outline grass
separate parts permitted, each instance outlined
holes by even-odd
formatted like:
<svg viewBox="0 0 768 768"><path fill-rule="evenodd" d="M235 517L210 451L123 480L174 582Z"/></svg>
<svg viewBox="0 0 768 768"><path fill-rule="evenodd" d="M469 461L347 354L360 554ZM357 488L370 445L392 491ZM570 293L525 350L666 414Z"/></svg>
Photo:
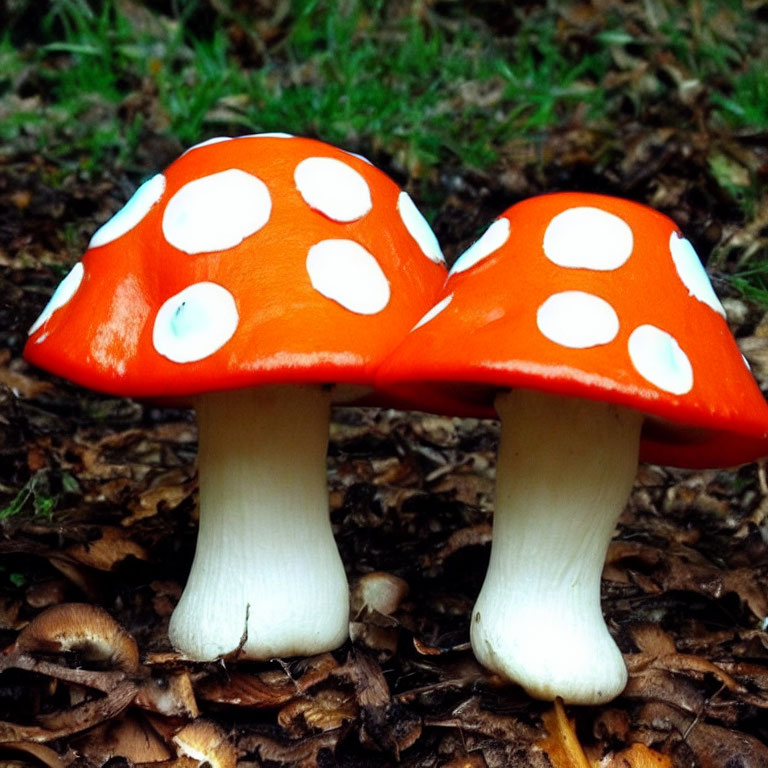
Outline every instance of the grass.
<svg viewBox="0 0 768 768"><path fill-rule="evenodd" d="M25 485L21 488L13 499L4 507L0 509L0 521L6 518L16 516L26 511L31 511L33 515L50 519L59 501L59 495L51 491L50 470L40 470L32 475ZM67 473L63 473L62 478L63 490L72 491L78 488L77 483L72 476Z"/></svg>
<svg viewBox="0 0 768 768"><path fill-rule="evenodd" d="M500 50L492 35L460 22L448 31L410 15L389 19L384 4L349 3L345 10L306 0L294 3L295 14L279 53L259 66L245 69L233 54L230 39L221 25L205 37L194 37L181 24L167 26L167 34L140 33L109 3L97 14L82 2L58 2L43 20L43 40L34 59L53 98L42 121L36 102L3 127L5 141L25 128L44 145L66 155L79 151L97 163L105 152L123 147L135 150L140 130L121 121L117 106L141 85L157 93L159 114L154 116L186 145L212 133L281 130L318 136L336 143L367 143L380 151L403 157L408 169L452 159L472 167L485 166L497 159L498 150L510 137L531 135L563 120L579 105L600 106L600 90L577 84L583 75L598 81L609 63L605 51L575 64L562 56L556 44L554 20L522 30L511 51ZM98 108L102 113L102 129L97 133L77 129ZM14 59L7 36L2 48L5 58ZM18 58L5 68L9 72L23 68Z"/></svg>
<svg viewBox="0 0 768 768"><path fill-rule="evenodd" d="M752 267L741 270L730 276L730 281L735 290L742 296L763 306L768 308L768 262L763 259L756 260Z"/></svg>
<svg viewBox="0 0 768 768"><path fill-rule="evenodd" d="M768 49L762 44L768 25L757 4L751 12L738 0L647 0L625 3L608 14L584 16L586 6L577 3L539 4L388 3L383 0L347 0L337 3L296 0L244 19L233 2L202 3L170 3L176 13L152 11L152 4L49 0L43 3L21 0L0 45L0 140L44 152L87 173L104 163L131 170L148 134L167 134L187 146L212 135L281 130L315 136L390 160L391 165L416 178L441 165L466 169L491 167L517 146L536 147L561 130L584 128L610 136L617 126L632 119L642 124L703 119L710 130L755 136L768 128ZM752 174L744 183L719 153L710 160L708 173L749 219L762 190Z"/></svg>
<svg viewBox="0 0 768 768"><path fill-rule="evenodd" d="M32 51L15 47L12 28L0 45L0 88L8 92L24 67L34 66L49 98L41 105L35 98L8 110L0 135L6 141L26 131L45 146L63 154L79 153L100 160L104 153L116 152L121 160L138 146L145 114L125 123L119 105L138 91L158 98L155 114L148 117L188 145L216 132L283 130L316 135L334 142L364 142L393 156L402 155L415 166L454 160L471 167L488 166L511 140L537 137L543 131L579 120L588 124L610 120L619 100L607 81L618 66L617 51L638 49L649 62L673 54L682 78L705 81L716 118L736 129L762 129L768 120L768 81L764 57L750 55L757 33L735 12L736 4L717 3L716 24L708 26L711 1L696 24L670 3L662 22L642 35L627 32L628 16L615 13L602 21L594 40L563 35L562 19L543 8L520 14L515 31L502 36L468 11L440 18L424 4L421 13L393 11L390 3L358 0L328 4L310 0L294 0L278 41L257 63L237 53L223 16L203 36L187 23L201 4L184 3L185 15L128 18L112 3L102 3L99 11L84 0L52 0L36 32L38 44ZM639 111L674 86L657 79L653 92L633 101ZM86 129L98 116L105 125L97 134ZM658 71L673 69L669 61L659 64Z"/></svg>

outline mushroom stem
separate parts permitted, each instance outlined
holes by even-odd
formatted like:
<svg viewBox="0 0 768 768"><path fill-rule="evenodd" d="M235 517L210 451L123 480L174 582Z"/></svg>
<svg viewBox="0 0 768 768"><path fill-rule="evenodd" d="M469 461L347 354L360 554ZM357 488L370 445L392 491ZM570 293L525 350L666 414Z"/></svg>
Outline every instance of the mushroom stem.
<svg viewBox="0 0 768 768"><path fill-rule="evenodd" d="M610 700L622 691L628 679L623 659L603 620L600 603L600 579L606 552L618 518L628 498L637 467L642 414L607 404L526 390L517 390L497 396L496 407L503 424L497 470L497 493L492 549L488 572L472 615L471 640L475 655L485 667L523 686L534 697L551 700L558 696L569 703L596 704Z"/></svg>
<svg viewBox="0 0 768 768"><path fill-rule="evenodd" d="M200 504L200 522L196 551L188 582L170 621L169 634L172 644L191 659L208 660L239 650L245 658L262 659L319 653L342 645L348 633L348 584L330 525L325 462L330 414L330 392L317 387L285 386L212 393L198 399Z"/></svg>

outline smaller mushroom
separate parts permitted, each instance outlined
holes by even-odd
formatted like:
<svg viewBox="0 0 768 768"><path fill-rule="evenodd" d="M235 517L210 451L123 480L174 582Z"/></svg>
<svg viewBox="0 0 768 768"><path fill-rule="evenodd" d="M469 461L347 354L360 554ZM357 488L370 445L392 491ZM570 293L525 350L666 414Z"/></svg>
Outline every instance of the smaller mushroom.
<svg viewBox="0 0 768 768"><path fill-rule="evenodd" d="M399 622L394 616L409 593L409 584L392 573L373 571L362 576L352 584L350 598L351 615L350 626L350 638L353 642L375 651L391 655L396 652L399 640Z"/></svg>
<svg viewBox="0 0 768 768"><path fill-rule="evenodd" d="M476 655L486 667L521 685L535 697L592 705L619 695L627 680L625 664L601 616L600 577L607 548L632 486L638 460L682 467L728 467L768 455L768 405L750 373L724 319L724 311L691 244L667 217L636 203L598 195L565 192L526 200L505 211L454 264L440 298L380 369L378 383L423 409L501 418L492 550L488 572L471 618L471 642Z"/></svg>
<svg viewBox="0 0 768 768"><path fill-rule="evenodd" d="M361 576L353 585L350 598L351 608L353 617L357 618L369 613L373 613L382 616L390 616L397 611L409 592L409 586L406 581L390 573L378 571L374 571Z"/></svg>
<svg viewBox="0 0 768 768"><path fill-rule="evenodd" d="M209 766L213 768L235 768L237 761L237 751L222 729L210 721L198 719L180 729L173 737L173 741L177 748L179 755L197 761L197 766Z"/></svg>
<svg viewBox="0 0 768 768"><path fill-rule="evenodd" d="M83 659L101 662L108 662L125 672L135 674L139 668L139 654L136 641L108 612L96 605L80 603L66 603L51 607L39 614L19 633L11 650L24 653L42 652L47 653L60 653L77 652Z"/></svg>

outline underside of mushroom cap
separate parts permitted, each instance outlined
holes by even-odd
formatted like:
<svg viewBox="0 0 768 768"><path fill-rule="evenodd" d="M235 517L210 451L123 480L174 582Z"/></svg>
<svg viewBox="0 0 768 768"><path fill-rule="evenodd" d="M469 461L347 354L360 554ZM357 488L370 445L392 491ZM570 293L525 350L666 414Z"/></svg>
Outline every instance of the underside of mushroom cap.
<svg viewBox="0 0 768 768"><path fill-rule="evenodd" d="M377 384L413 406L430 410L493 417L493 398L500 389L525 388L602 401L634 409L645 414L640 459L684 468L738 465L768 454L768 406L730 332L720 304L693 249L669 218L640 204L607 196L579 193L561 193L529 199L508 209L455 264L435 305L380 368Z"/></svg>
<svg viewBox="0 0 768 768"><path fill-rule="evenodd" d="M164 171L143 184L122 210L94 234L88 251L63 282L33 328L24 354L30 362L91 388L115 394L144 397L177 396L263 384L340 382L371 385L376 365L429 306L447 276L437 240L412 201L391 179L360 157L315 140L268 135L206 142L189 150Z"/></svg>

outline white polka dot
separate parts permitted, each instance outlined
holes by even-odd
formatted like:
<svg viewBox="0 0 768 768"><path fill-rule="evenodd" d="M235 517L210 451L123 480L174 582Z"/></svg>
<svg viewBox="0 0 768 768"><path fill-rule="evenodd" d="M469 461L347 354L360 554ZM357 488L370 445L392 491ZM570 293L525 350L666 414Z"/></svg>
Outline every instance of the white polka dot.
<svg viewBox="0 0 768 768"><path fill-rule="evenodd" d="M491 255L505 244L510 234L510 221L506 218L502 217L493 222L483 235L461 255L453 265L449 274L451 275L465 271Z"/></svg>
<svg viewBox="0 0 768 768"><path fill-rule="evenodd" d="M369 186L361 174L340 160L326 157L312 157L302 161L295 169L294 179L299 192L308 205L334 221L349 222L360 219L372 209L372 201Z"/></svg>
<svg viewBox="0 0 768 768"><path fill-rule="evenodd" d="M233 247L263 227L269 219L271 212L271 199L266 185L257 177L238 169L230 169L191 181L179 189L168 202L163 216L162 227L165 238L171 245L189 254L193 254L226 250Z"/></svg>
<svg viewBox="0 0 768 768"><path fill-rule="evenodd" d="M166 301L157 313L153 329L153 344L158 353L174 362L183 363L198 361L212 354L224 345L233 335L240 320L232 294L220 285L210 282L201 282L189 286Z"/></svg>
<svg viewBox="0 0 768 768"><path fill-rule="evenodd" d="M674 232L670 235L669 246L670 252L678 275L692 296L709 306L724 317L726 313L712 287L706 272L691 243L685 238Z"/></svg>
<svg viewBox="0 0 768 768"><path fill-rule="evenodd" d="M232 137L222 136L217 137L213 137L196 144L188 148L183 154L186 154L196 149L215 144L232 140Z"/></svg>
<svg viewBox="0 0 768 768"><path fill-rule="evenodd" d="M567 210L555 216L549 224L545 232L543 246L546 257L554 263L562 267L581 268L603 271L616 269L622 266L631 255L633 248L633 233L628 224L615 215L594 207L575 207Z"/></svg>
<svg viewBox="0 0 768 768"><path fill-rule="evenodd" d="M140 223L150 210L161 198L165 189L166 181L162 174L158 174L141 184L123 208L94 233L88 247L93 248L100 247L121 237Z"/></svg>
<svg viewBox="0 0 768 768"><path fill-rule="evenodd" d="M619 329L619 319L613 307L605 300L592 294L580 291L565 291L550 296L537 310L537 325L542 334L553 342L569 348L582 349L607 344L615 338Z"/></svg>
<svg viewBox="0 0 768 768"><path fill-rule="evenodd" d="M752 369L749 361L746 356L742 354L741 357L744 364L749 371L753 370Z"/></svg>
<svg viewBox="0 0 768 768"><path fill-rule="evenodd" d="M82 263L78 261L57 287L43 311L28 331L30 335L36 332L53 314L57 310L69 302L76 292L83 278L84 272L84 268Z"/></svg>
<svg viewBox="0 0 768 768"><path fill-rule="evenodd" d="M640 375L652 384L664 391L679 395L689 392L693 385L693 371L689 359L676 340L668 333L652 325L643 325L635 329L629 337L628 350L632 363Z"/></svg>
<svg viewBox="0 0 768 768"><path fill-rule="evenodd" d="M410 331L413 331L429 322L446 309L453 299L453 294L449 294L430 309L413 327Z"/></svg>
<svg viewBox="0 0 768 768"><path fill-rule="evenodd" d="M264 132L262 133L250 134L238 137L239 138L294 138L293 134L282 132Z"/></svg>
<svg viewBox="0 0 768 768"><path fill-rule="evenodd" d="M358 243L342 239L329 239L321 242L310 248L306 262L306 268L313 287L320 293L353 312L368 315L378 313L387 306L390 296L390 287L387 279L375 258Z"/></svg>
<svg viewBox="0 0 768 768"><path fill-rule="evenodd" d="M400 192L397 205L400 216L406 228L426 256L437 264L444 264L444 258L438 241L427 221L418 209L409 195L405 192Z"/></svg>

